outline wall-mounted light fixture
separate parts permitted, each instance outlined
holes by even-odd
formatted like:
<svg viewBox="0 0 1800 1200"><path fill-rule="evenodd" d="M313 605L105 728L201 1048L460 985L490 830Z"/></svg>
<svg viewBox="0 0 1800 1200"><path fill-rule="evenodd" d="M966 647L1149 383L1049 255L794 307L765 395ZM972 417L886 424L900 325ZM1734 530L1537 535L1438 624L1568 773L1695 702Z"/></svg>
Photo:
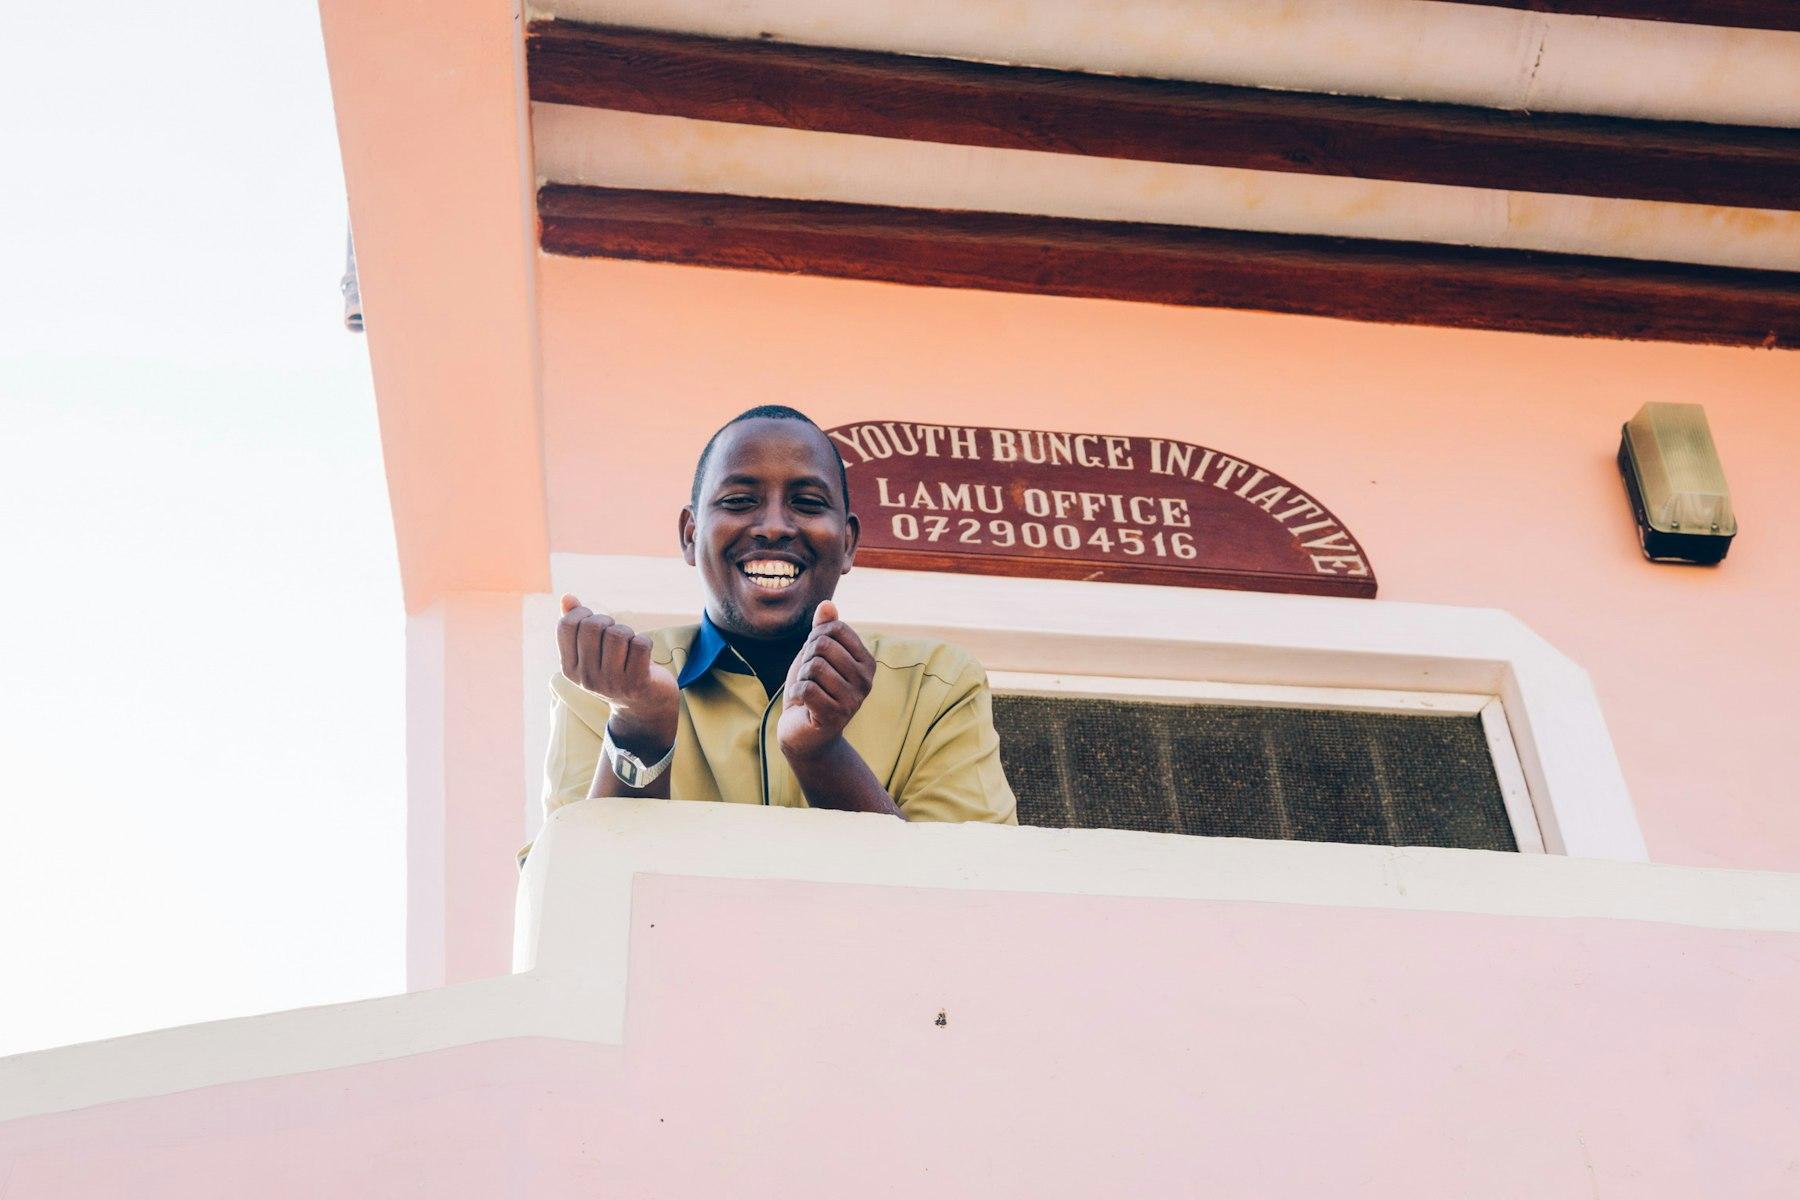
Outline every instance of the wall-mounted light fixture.
<svg viewBox="0 0 1800 1200"><path fill-rule="evenodd" d="M1644 553L1651 560L1712 564L1723 560L1737 531L1729 491L1701 404L1649 402L1623 426L1618 461L1634 511Z"/></svg>
<svg viewBox="0 0 1800 1200"><path fill-rule="evenodd" d="M340 282L340 288L344 301L344 320L346 328L353 332L363 332L364 324L353 238L351 231L347 227L346 238L346 268Z"/></svg>

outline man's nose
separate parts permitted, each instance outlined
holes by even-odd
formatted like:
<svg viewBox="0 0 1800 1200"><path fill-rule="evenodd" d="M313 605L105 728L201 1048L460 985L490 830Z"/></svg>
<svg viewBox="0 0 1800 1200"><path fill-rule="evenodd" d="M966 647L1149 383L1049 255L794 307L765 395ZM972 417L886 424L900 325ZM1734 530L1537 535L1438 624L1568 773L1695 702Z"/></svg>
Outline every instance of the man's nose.
<svg viewBox="0 0 1800 1200"><path fill-rule="evenodd" d="M769 541L787 540L797 534L797 527L786 504L778 500L771 500L760 506L755 515L755 520L750 531L752 536Z"/></svg>

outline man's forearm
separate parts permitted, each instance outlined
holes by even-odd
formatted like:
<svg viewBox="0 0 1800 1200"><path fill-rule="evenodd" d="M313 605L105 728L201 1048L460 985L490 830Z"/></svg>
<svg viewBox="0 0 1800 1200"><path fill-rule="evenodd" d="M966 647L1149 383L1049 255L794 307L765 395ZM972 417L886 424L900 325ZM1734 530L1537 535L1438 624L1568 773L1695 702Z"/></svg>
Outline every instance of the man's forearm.
<svg viewBox="0 0 1800 1200"><path fill-rule="evenodd" d="M790 757L788 761L810 806L850 811L882 813L902 818L900 809L855 749L840 736L818 754L801 757Z"/></svg>
<svg viewBox="0 0 1800 1200"><path fill-rule="evenodd" d="M613 770L610 764L603 758L598 764L588 798L608 797L658 798L670 799L670 772L666 771L646 787L634 788L624 783Z"/></svg>

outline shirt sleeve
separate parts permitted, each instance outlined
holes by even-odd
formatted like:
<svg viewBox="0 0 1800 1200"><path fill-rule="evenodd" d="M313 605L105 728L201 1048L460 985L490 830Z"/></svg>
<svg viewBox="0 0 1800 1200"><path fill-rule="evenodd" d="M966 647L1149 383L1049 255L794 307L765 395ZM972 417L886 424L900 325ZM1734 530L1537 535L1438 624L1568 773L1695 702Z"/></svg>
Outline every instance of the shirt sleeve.
<svg viewBox="0 0 1800 1200"><path fill-rule="evenodd" d="M991 695L984 670L975 659L965 658L946 694L943 706L924 736L915 763L896 800L907 821L981 822L1017 825L1016 802L1001 765L998 736L993 723Z"/></svg>
<svg viewBox="0 0 1800 1200"><path fill-rule="evenodd" d="M587 798L598 766L605 727L610 717L610 707L604 700L580 687L559 673L551 679L552 719L544 770L543 803L546 816L568 803Z"/></svg>
<svg viewBox="0 0 1800 1200"><path fill-rule="evenodd" d="M610 716L610 706L603 700L570 681L559 673L551 678L552 705L551 728L545 762L542 798L545 816L567 804L587 797L599 762L603 733ZM522 867L531 849L529 843L517 853L518 864Z"/></svg>

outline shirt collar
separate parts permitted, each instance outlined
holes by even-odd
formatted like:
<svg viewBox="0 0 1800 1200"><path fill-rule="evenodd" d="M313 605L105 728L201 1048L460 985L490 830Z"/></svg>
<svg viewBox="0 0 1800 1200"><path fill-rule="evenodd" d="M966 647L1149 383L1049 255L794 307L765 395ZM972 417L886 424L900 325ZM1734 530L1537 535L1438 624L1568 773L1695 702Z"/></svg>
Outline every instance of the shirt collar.
<svg viewBox="0 0 1800 1200"><path fill-rule="evenodd" d="M690 646L686 662L677 679L678 688L685 689L704 676L716 666L735 673L749 673L722 634L703 610L698 632Z"/></svg>

